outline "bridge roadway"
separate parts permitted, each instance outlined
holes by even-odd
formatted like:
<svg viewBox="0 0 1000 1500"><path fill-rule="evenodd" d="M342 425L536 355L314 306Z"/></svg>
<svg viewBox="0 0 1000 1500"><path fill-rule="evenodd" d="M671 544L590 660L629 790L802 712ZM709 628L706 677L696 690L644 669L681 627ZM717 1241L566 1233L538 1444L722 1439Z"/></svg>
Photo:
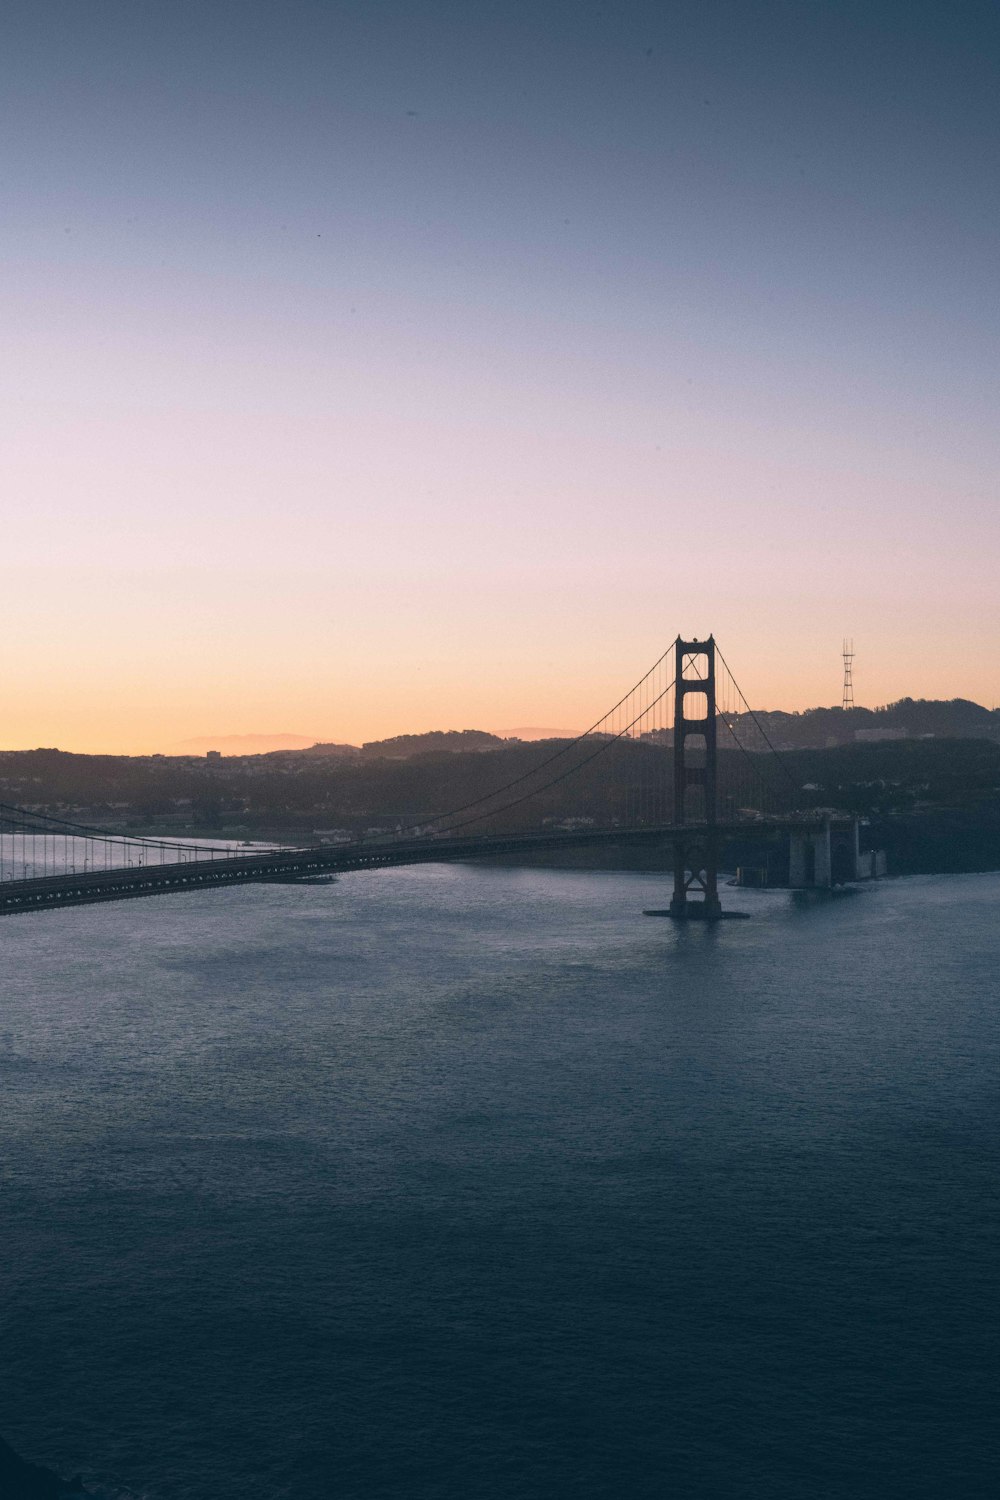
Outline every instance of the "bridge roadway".
<svg viewBox="0 0 1000 1500"><path fill-rule="evenodd" d="M592 829L493 836L429 837L258 851L205 860L141 865L30 878L0 883L0 916L80 905L254 883L286 883L353 871L431 863L450 863L507 855L609 845L649 846L682 838L692 840L707 833L705 825L670 825L635 828ZM825 820L801 815L789 817L714 824L716 836L748 835L817 828Z"/></svg>

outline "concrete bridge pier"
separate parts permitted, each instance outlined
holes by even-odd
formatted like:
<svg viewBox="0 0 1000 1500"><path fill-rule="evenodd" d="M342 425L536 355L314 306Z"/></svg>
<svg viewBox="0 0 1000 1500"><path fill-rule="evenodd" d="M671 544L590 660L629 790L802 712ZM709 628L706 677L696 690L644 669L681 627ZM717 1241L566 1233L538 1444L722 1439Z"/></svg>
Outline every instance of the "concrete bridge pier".
<svg viewBox="0 0 1000 1500"><path fill-rule="evenodd" d="M668 914L677 919L717 920L723 915L717 887L718 841L714 831L708 830L697 838L676 839L674 845L674 890ZM690 899L692 892L696 892L700 899Z"/></svg>
<svg viewBox="0 0 1000 1500"><path fill-rule="evenodd" d="M833 883L833 870L831 825L828 819L820 829L790 832L789 865L789 885L793 888L831 888Z"/></svg>

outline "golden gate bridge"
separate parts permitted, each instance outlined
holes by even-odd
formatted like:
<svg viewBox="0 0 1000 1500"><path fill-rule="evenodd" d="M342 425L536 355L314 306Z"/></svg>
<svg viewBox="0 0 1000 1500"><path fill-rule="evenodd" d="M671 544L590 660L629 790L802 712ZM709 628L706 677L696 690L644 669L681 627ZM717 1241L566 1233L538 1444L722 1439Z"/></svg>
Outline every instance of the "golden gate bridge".
<svg viewBox="0 0 1000 1500"><path fill-rule="evenodd" d="M678 637L624 696L582 734L543 751L530 767L492 789L440 812L421 814L389 835L360 836L341 844L274 845L234 849L231 845L133 836L73 823L37 810L0 804L0 916L236 885L309 882L346 872L614 845L669 851L674 877L669 916L712 921L724 915L718 891L719 855L724 839L745 835L787 834L797 885L830 885L832 877L831 839L851 833L857 851L857 822L845 814L802 810L795 778L769 740L713 638L689 641ZM590 817L563 819L560 827L543 815L549 799L563 785L587 788Z"/></svg>

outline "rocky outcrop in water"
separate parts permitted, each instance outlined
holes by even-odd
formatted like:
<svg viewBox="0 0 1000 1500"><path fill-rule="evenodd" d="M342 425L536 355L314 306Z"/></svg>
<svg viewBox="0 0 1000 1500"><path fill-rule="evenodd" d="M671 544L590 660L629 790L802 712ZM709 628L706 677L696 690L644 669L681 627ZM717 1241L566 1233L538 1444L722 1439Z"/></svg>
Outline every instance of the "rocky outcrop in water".
<svg viewBox="0 0 1000 1500"><path fill-rule="evenodd" d="M22 1458L0 1437L0 1493L4 1500L61 1500L65 1497L88 1495L79 1476L69 1481L63 1479L48 1468L30 1463Z"/></svg>

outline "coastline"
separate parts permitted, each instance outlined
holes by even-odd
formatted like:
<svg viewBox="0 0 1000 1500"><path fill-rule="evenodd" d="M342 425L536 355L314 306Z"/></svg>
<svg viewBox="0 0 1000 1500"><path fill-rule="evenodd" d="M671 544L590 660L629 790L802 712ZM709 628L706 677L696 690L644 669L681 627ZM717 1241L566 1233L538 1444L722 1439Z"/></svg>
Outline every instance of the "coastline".
<svg viewBox="0 0 1000 1500"><path fill-rule="evenodd" d="M35 1464L25 1459L0 1436L0 1491L6 1500L60 1500L64 1497L77 1496L97 1496L95 1491L86 1489L79 1473L68 1481L46 1466Z"/></svg>

